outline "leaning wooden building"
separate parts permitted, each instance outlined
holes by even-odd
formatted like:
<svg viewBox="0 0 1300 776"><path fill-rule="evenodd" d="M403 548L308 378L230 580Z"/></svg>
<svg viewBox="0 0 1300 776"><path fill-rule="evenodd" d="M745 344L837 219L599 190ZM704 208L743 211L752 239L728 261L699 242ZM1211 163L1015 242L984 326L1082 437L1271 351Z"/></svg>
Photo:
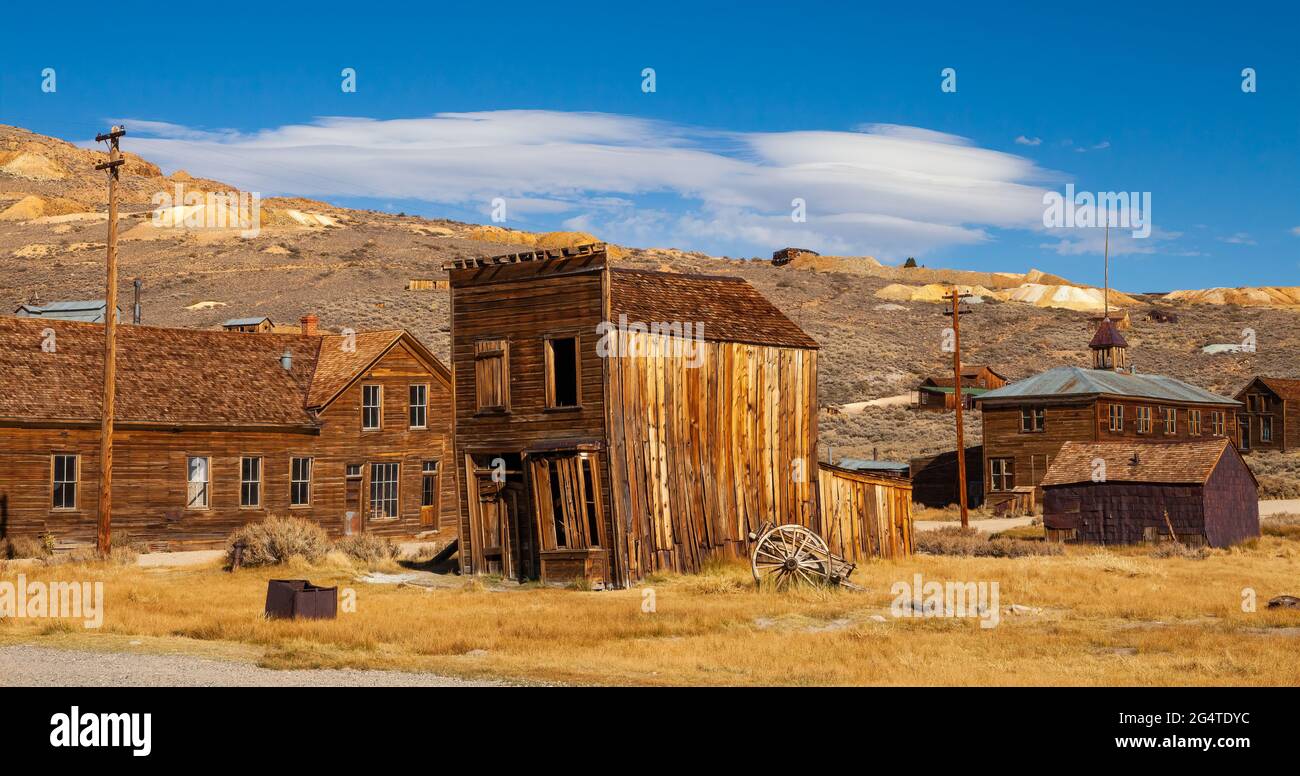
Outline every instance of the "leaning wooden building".
<svg viewBox="0 0 1300 776"><path fill-rule="evenodd" d="M603 244L450 262L457 457L462 497L461 560L463 571L556 581L584 577L619 587L658 569L694 571L709 557L744 555L748 533L767 521L818 527L817 396L817 343L742 279L611 268Z"/></svg>

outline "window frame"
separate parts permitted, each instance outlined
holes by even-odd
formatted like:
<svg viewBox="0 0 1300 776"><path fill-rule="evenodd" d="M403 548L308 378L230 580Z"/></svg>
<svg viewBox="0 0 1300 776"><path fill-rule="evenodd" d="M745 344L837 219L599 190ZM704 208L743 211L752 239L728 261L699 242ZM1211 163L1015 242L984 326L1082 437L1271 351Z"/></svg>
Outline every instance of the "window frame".
<svg viewBox="0 0 1300 776"><path fill-rule="evenodd" d="M1188 409L1187 414L1188 432L1189 436L1203 436L1202 415L1202 411L1198 409Z"/></svg>
<svg viewBox="0 0 1300 776"><path fill-rule="evenodd" d="M1226 413L1223 411L1211 410L1211 436L1226 436Z"/></svg>
<svg viewBox="0 0 1300 776"><path fill-rule="evenodd" d="M259 455L245 455L239 457L239 481L240 485L239 498L239 505L241 509L262 509L262 495L264 488L264 457ZM257 471L255 480L245 480L245 465L246 461L256 461L256 467ZM256 486L257 499L252 503L245 503L245 487L251 484Z"/></svg>
<svg viewBox="0 0 1300 776"><path fill-rule="evenodd" d="M440 488L441 468L440 461L435 458L421 461L421 508L428 507L440 508ZM431 495L432 501L426 504ZM432 480L432 488L430 491L430 480ZM431 463L433 467L432 472L429 467Z"/></svg>
<svg viewBox="0 0 1300 776"><path fill-rule="evenodd" d="M1150 405L1141 405L1136 408L1136 433L1140 435L1145 435L1153 433L1153 422Z"/></svg>
<svg viewBox="0 0 1300 776"><path fill-rule="evenodd" d="M1011 492L1015 486L1015 457L990 457L989 462L990 492ZM998 487L998 485L1006 486L1008 477L1010 481L1010 487ZM998 472L999 464L1002 471Z"/></svg>
<svg viewBox="0 0 1300 776"><path fill-rule="evenodd" d="M370 521L392 521L401 519L401 461L371 461L368 483L367 516ZM385 485L391 483L387 480L376 480L376 467L393 467L394 476L391 482L393 488L392 498L383 497L382 501L386 503L391 500L395 513L391 515L378 515L374 509L376 501L375 494L376 485Z"/></svg>
<svg viewBox="0 0 1300 776"><path fill-rule="evenodd" d="M1168 435L1177 435L1177 408L1171 407L1161 407L1162 427L1163 434Z"/></svg>
<svg viewBox="0 0 1300 776"><path fill-rule="evenodd" d="M543 335L544 367L544 409L548 411L579 411L583 406L581 343L581 335L575 332L571 333L558 332ZM555 340L572 340L574 361L574 404L557 404L556 378L554 351Z"/></svg>
<svg viewBox="0 0 1300 776"><path fill-rule="evenodd" d="M289 459L289 509L311 508L313 495L314 456L291 455ZM296 479L294 468L297 461L306 461L306 479ZM295 485L305 484L306 501L295 502Z"/></svg>
<svg viewBox="0 0 1300 776"><path fill-rule="evenodd" d="M186 480L187 486L185 510L202 511L211 509L213 484L211 455L186 455ZM202 506L193 506L191 496L191 486L196 483L191 478L191 462L195 460L205 460L204 469L206 479L202 481L204 498Z"/></svg>
<svg viewBox="0 0 1300 776"><path fill-rule="evenodd" d="M428 430L428 413L429 383L409 383L408 388L408 430ZM422 402L418 405L413 402L413 394L418 388L421 392ZM413 422L413 415L418 407L420 411L422 422L418 425Z"/></svg>
<svg viewBox="0 0 1300 776"><path fill-rule="evenodd" d="M1112 403L1108 405L1108 431L1122 433L1124 429L1124 404Z"/></svg>
<svg viewBox="0 0 1300 776"><path fill-rule="evenodd" d="M363 383L361 387L362 392L361 401L361 428L362 432L375 431L383 431L384 413L383 409L384 401L384 386L379 383ZM377 404L373 405L367 404L367 397L372 388L377 391ZM370 410L375 410L377 425L371 426L367 425L367 415Z"/></svg>
<svg viewBox="0 0 1300 776"><path fill-rule="evenodd" d="M1041 406L1021 406L1020 410L1019 433L1045 433L1045 408ZM1028 428L1026 428L1026 421L1028 421Z"/></svg>
<svg viewBox="0 0 1300 776"><path fill-rule="evenodd" d="M51 452L50 483L51 487L49 504L51 504L50 511L59 512L72 512L78 510L80 502L80 454L76 453ZM56 479L57 463L58 458L71 458L73 462L73 480L60 480ZM72 484L72 506L57 506L55 500L59 484L67 485ZM65 467L65 478L67 473Z"/></svg>
<svg viewBox="0 0 1300 776"><path fill-rule="evenodd" d="M1267 443L1271 444L1273 441L1273 415L1261 415L1259 418L1260 423L1259 428L1259 441L1262 443Z"/></svg>

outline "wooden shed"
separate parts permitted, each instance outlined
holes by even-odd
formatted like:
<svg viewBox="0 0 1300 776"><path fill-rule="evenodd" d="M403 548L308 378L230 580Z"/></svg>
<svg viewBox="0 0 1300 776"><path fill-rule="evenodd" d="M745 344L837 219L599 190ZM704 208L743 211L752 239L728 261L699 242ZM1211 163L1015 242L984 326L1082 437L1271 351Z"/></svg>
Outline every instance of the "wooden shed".
<svg viewBox="0 0 1300 776"><path fill-rule="evenodd" d="M1066 442L1043 478L1044 522L1049 540L1102 544L1131 544L1176 538L1180 543L1222 547L1260 536L1257 481L1237 450L1226 438L1158 444L1116 441L1092 443Z"/></svg>
<svg viewBox="0 0 1300 776"><path fill-rule="evenodd" d="M912 489L910 481L893 476L848 469L822 462L819 466L819 517L816 527L826 540L831 552L857 562L875 558L896 558L911 555L913 548L911 511Z"/></svg>
<svg viewBox="0 0 1300 776"><path fill-rule="evenodd" d="M452 356L455 376L456 444L463 495L461 565L466 573L499 573L512 578L566 581L580 576L620 587L657 570L695 571L709 557L743 557L750 533L765 523L796 523L818 530L817 395L817 344L742 278L643 271L610 266L603 244L567 248L460 260L448 264L452 288Z"/></svg>

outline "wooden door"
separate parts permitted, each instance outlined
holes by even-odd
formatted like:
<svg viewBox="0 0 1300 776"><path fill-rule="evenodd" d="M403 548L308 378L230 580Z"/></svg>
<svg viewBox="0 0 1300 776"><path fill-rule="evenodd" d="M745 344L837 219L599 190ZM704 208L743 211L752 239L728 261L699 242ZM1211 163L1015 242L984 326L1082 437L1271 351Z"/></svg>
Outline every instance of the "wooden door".
<svg viewBox="0 0 1300 776"><path fill-rule="evenodd" d="M349 535L358 534L363 530L362 485L361 466L357 465L357 475L350 474L346 477L345 486L345 534Z"/></svg>

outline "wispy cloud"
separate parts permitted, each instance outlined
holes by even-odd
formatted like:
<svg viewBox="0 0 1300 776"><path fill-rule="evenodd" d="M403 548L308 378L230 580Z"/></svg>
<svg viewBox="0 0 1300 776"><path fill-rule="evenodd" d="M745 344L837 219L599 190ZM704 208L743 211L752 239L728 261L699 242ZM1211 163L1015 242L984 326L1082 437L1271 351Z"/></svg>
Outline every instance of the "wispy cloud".
<svg viewBox="0 0 1300 776"><path fill-rule="evenodd" d="M132 133L131 149L168 169L180 168L260 193L342 198L410 199L489 212L493 198L506 198L512 225L530 229L543 222L592 231L604 239L636 245L672 245L721 252L761 254L790 243L828 252L884 256L920 255L937 247L984 242L998 229L1041 231L1043 184L1060 178L1020 156L979 147L966 138L917 127L869 123L853 131L729 132L612 114L510 110L472 113L441 113L427 118L384 120L338 116L254 132L208 131L158 121L125 120ZM790 217L795 198L806 202L807 221L799 224Z"/></svg>
<svg viewBox="0 0 1300 776"><path fill-rule="evenodd" d="M1027 137L1024 135L1020 135L1015 138L1015 143L1021 145L1035 147L1042 144L1042 139L1038 137Z"/></svg>
<svg viewBox="0 0 1300 776"><path fill-rule="evenodd" d="M1238 232L1230 236L1218 238L1221 242L1240 245L1253 246L1257 244L1256 240L1249 234L1245 232Z"/></svg>

